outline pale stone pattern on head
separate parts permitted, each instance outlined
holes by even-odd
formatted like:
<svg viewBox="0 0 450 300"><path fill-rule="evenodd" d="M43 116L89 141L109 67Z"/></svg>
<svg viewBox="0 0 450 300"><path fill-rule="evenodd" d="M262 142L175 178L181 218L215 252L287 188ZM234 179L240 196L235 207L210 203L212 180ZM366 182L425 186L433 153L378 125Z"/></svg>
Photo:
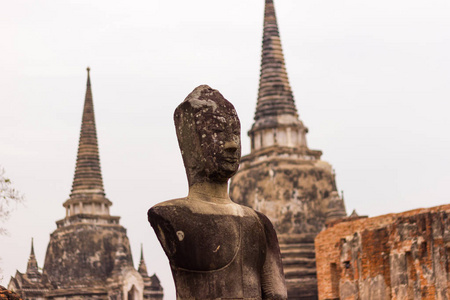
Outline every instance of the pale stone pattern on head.
<svg viewBox="0 0 450 300"><path fill-rule="evenodd" d="M180 110L187 110L186 104L189 103L192 111L198 111L202 109L211 109L214 114L218 108L226 108L232 114L237 115L236 111L232 103L231 103L226 99L223 96L218 90L214 89L207 85L200 85L193 90L176 109L174 115L175 119L177 114Z"/></svg>
<svg viewBox="0 0 450 300"><path fill-rule="evenodd" d="M202 100L200 100L200 97L207 97L215 92L219 93L218 92L218 91L211 88L207 85L200 85L200 86L194 89L186 98L183 102L189 102L193 108L199 109L205 106L210 107L214 110L212 111L215 112L217 108L217 104L212 100L208 99Z"/></svg>
<svg viewBox="0 0 450 300"><path fill-rule="evenodd" d="M200 85L192 91L176 109L174 113L174 118L177 136L189 183L191 185L197 182L212 180L209 176L208 161L212 161L215 163L215 153L213 153L208 144L201 142L204 138L214 135L211 126L212 123L224 126L236 126L240 129L239 120L234 106L227 100L223 96L218 90L213 89L207 85ZM240 141L239 143L239 153L240 151Z"/></svg>

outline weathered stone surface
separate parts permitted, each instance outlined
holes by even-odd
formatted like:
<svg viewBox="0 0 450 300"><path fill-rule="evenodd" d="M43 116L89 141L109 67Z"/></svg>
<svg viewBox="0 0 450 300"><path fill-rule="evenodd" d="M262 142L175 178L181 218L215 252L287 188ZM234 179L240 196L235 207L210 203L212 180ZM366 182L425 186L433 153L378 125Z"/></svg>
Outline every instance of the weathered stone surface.
<svg viewBox="0 0 450 300"><path fill-rule="evenodd" d="M286 290L277 237L272 225L265 216L251 209L232 202L228 195L228 180L237 171L240 159L240 123L233 106L217 91L207 86L199 86L177 108L174 116L177 135L189 182L189 195L185 198L166 201L151 208L148 213L149 220L169 260L176 287L178 299L286 299Z"/></svg>
<svg viewBox="0 0 450 300"><path fill-rule="evenodd" d="M103 225L100 229L97 225L83 224L78 224L65 227L61 227L54 231L51 235L46 255L43 272L47 275L50 281L58 283L58 288L68 288L79 285L84 285L88 286L101 285L111 276L115 265L116 251L120 246L124 246L124 265L132 266L132 259L130 247L126 231L123 227L117 224Z"/></svg>
<svg viewBox="0 0 450 300"><path fill-rule="evenodd" d="M320 160L310 161L299 159L284 159L279 157L271 159L263 159L255 157L245 157L240 170L232 180L230 195L235 201L251 207L269 216L279 234L316 234L324 228L333 186L334 179L330 165Z"/></svg>
<svg viewBox="0 0 450 300"><path fill-rule="evenodd" d="M196 88L178 107L175 111L174 118L178 140L188 178L189 186L199 183L206 182L212 182L227 183L229 178L234 175L238 168L241 154L240 139L240 123L233 105L229 102L217 91L205 85Z"/></svg>
<svg viewBox="0 0 450 300"><path fill-rule="evenodd" d="M450 205L420 209L397 214L392 214L371 218L363 218L355 220L345 220L330 227L319 234L315 240L319 293L319 299L450 299L449 281L450 273L449 263L450 255Z"/></svg>

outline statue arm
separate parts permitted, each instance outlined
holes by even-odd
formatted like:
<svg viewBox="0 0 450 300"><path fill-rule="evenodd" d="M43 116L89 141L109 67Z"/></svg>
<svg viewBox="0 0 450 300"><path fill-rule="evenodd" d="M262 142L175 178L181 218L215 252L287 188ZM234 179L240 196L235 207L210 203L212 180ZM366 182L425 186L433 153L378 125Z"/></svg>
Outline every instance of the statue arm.
<svg viewBox="0 0 450 300"><path fill-rule="evenodd" d="M258 212L257 213L259 218L264 227L266 239L266 258L263 266L261 282L262 282L262 299L279 300L283 300L287 299L287 292L279 246L277 236L274 227L268 218L264 215Z"/></svg>

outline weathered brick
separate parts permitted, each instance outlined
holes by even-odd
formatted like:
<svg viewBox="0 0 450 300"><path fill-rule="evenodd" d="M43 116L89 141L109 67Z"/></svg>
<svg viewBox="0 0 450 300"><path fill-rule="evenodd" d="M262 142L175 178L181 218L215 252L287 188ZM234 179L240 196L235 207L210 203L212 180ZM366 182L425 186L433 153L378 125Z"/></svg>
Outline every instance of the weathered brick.
<svg viewBox="0 0 450 300"><path fill-rule="evenodd" d="M450 299L449 278L450 232L449 224L450 204L426 209L418 209L397 214L390 214L377 217L354 220L344 220L333 225L318 235L315 240L317 275L318 279L319 299Z"/></svg>

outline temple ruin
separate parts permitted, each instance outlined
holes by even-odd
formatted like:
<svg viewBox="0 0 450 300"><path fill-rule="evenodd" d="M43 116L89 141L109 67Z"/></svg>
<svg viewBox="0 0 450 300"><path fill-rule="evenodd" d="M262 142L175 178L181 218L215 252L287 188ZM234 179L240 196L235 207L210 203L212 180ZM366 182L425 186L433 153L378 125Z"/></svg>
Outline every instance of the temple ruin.
<svg viewBox="0 0 450 300"><path fill-rule="evenodd" d="M66 210L66 217L56 222L57 228L50 236L42 274L39 270L32 245L26 272L22 273L17 271L15 276L11 278L8 288L20 294L23 299L92 299L137 300L150 299L155 300L163 298L163 291L157 275L149 276L147 270L141 248L141 258L138 271L134 266L126 229L120 225L118 216L111 216L109 210L112 202L105 197L100 162L89 71L88 67L87 88L86 92L75 172L70 198L63 205Z"/></svg>
<svg viewBox="0 0 450 300"><path fill-rule="evenodd" d="M350 217L330 225L328 229L320 233L315 240L316 249L319 295L319 299L372 299L376 300L393 299L450 299L450 266L449 262L450 252L450 204L436 207L415 210L394 214L390 214L369 218L354 218Z"/></svg>

